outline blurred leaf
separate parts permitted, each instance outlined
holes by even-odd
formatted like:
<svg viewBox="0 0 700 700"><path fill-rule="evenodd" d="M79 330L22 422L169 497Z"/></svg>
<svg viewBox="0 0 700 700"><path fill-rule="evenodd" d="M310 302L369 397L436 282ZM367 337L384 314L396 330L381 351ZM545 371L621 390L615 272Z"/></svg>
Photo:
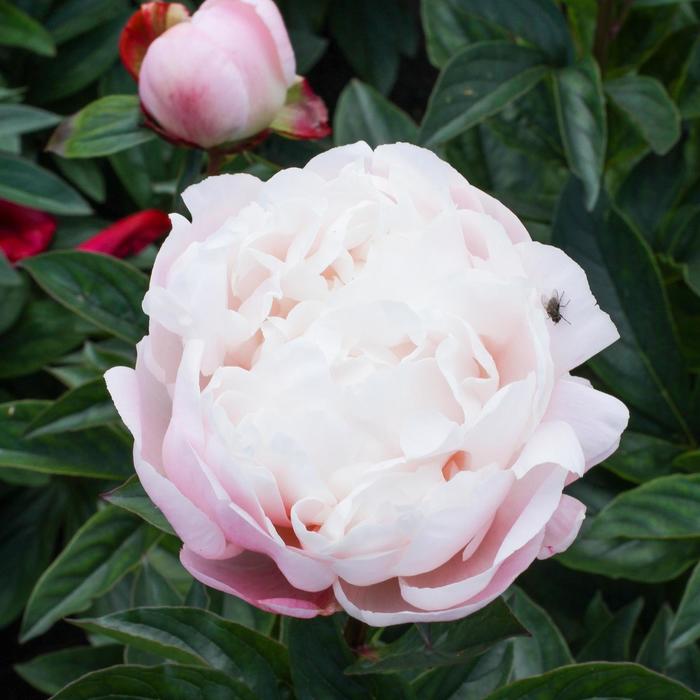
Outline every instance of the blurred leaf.
<svg viewBox="0 0 700 700"><path fill-rule="evenodd" d="M475 44L464 49L450 60L441 73L432 92L420 131L420 141L427 146L435 146L456 136L488 117L496 113L512 101L524 94L545 76L546 68L542 65L543 56L540 52L503 41L494 41Z"/></svg>
<svg viewBox="0 0 700 700"><path fill-rule="evenodd" d="M566 22L556 5L548 0L519 0L516 4L510 0L422 0L423 27L426 35L428 55L435 66L441 67L462 48L476 41L493 38L520 37L545 53L551 63L558 65L565 63L572 53Z"/></svg>
<svg viewBox="0 0 700 700"><path fill-rule="evenodd" d="M46 292L68 308L108 332L129 342L137 342L146 333L147 323L141 305L147 286L147 278L127 263L109 256L77 251L56 251L25 259L21 264Z"/></svg>
<svg viewBox="0 0 700 700"><path fill-rule="evenodd" d="M56 58L42 66L41 70L36 72L31 84L32 101L51 102L74 94L98 79L117 60L119 36L130 13L127 13L69 41L61 46Z"/></svg>
<svg viewBox="0 0 700 700"><path fill-rule="evenodd" d="M483 698L505 683L510 676L513 668L513 647L514 641L500 643L478 657L466 660L463 664L437 668L422 674L412 682L411 687L416 698L448 700L467 700Z"/></svg>
<svg viewBox="0 0 700 700"><path fill-rule="evenodd" d="M201 609L162 606L128 610L96 619L76 620L75 624L90 632L102 634L120 642L176 662L211 667L225 672L227 676L243 683L254 691L257 698L280 698L276 682L289 678L289 671L286 650L276 641Z"/></svg>
<svg viewBox="0 0 700 700"><path fill-rule="evenodd" d="M564 0L567 18L574 39L577 45L579 58L592 53L593 49L597 20L598 4L597 0Z"/></svg>
<svg viewBox="0 0 700 700"><path fill-rule="evenodd" d="M397 77L401 53L405 53L404 47L405 35L416 31L411 22L411 16L401 6L398 0L385 0L381 3L377 3L372 0L334 0L330 6L330 29L342 53L361 79L370 83L385 95L390 91Z"/></svg>
<svg viewBox="0 0 700 700"><path fill-rule="evenodd" d="M418 127L408 115L371 87L353 79L345 88L339 98L334 115L333 134L335 146L353 143L359 140L364 140L373 148L379 145L400 141L415 142L417 138Z"/></svg>
<svg viewBox="0 0 700 700"><path fill-rule="evenodd" d="M682 685L634 663L608 663L592 662L557 669L542 675L518 681L488 696L487 700L564 700L601 700L605 698L644 700L693 700L697 698L695 694Z"/></svg>
<svg viewBox="0 0 700 700"><path fill-rule="evenodd" d="M174 531L159 509L153 503L147 495L136 475L132 475L124 484L104 494L103 498L113 505L133 513L163 532L175 535Z"/></svg>
<svg viewBox="0 0 700 700"><path fill-rule="evenodd" d="M681 114L684 119L692 119L700 117L700 40L696 40L690 53L682 75L679 79L680 83L677 99Z"/></svg>
<svg viewBox="0 0 700 700"><path fill-rule="evenodd" d="M640 647L639 651L637 655L636 662L643 665L652 670L663 673L666 665L668 641L670 629L673 621L673 613L670 607L665 603L660 609Z"/></svg>
<svg viewBox="0 0 700 700"><path fill-rule="evenodd" d="M586 194L586 208L592 209L598 197L606 150L607 134L605 103L599 69L594 60L589 57L576 65L561 69L554 74L555 100L561 135L567 160L571 171L583 182Z"/></svg>
<svg viewBox="0 0 700 700"><path fill-rule="evenodd" d="M106 198L106 186L104 177L100 168L97 162L93 160L72 160L55 156L54 162L63 176L67 179L81 191L96 202L104 203Z"/></svg>
<svg viewBox="0 0 700 700"><path fill-rule="evenodd" d="M316 64L324 54L328 46L329 40L305 29L296 29L290 28L289 33L297 63L297 73L301 75L306 75Z"/></svg>
<svg viewBox="0 0 700 700"><path fill-rule="evenodd" d="M66 0L53 10L44 24L58 45L85 33L104 23L129 11L129 3L125 0Z"/></svg>
<svg viewBox="0 0 700 700"><path fill-rule="evenodd" d="M22 157L0 152L0 198L55 214L80 215L91 213L91 209L87 202L72 188L61 179L51 172Z"/></svg>
<svg viewBox="0 0 700 700"><path fill-rule="evenodd" d="M700 503L700 474L694 475L676 474L655 479L620 494L597 515L589 533L592 538L609 539L620 537L632 539L667 539L700 538L700 518L698 518L698 507Z"/></svg>
<svg viewBox="0 0 700 700"><path fill-rule="evenodd" d="M46 473L114 480L124 478L131 472L131 454L129 440L121 433L104 428L85 428L77 434L59 434L29 439L24 436L28 428L52 407L51 401L23 400L0 404L0 468L14 468Z"/></svg>
<svg viewBox="0 0 700 700"><path fill-rule="evenodd" d="M65 393L32 421L26 429L27 438L35 438L41 436L71 432L99 426L107 425L118 421L118 416L106 388L104 379L100 378L88 382Z"/></svg>
<svg viewBox="0 0 700 700"><path fill-rule="evenodd" d="M127 149L155 138L155 133L142 127L143 117L140 109L138 95L110 95L94 101L66 120L57 128L46 148L66 158L89 158L113 154Z"/></svg>
<svg viewBox="0 0 700 700"><path fill-rule="evenodd" d="M527 634L526 630L501 599L497 599L486 607L461 620L455 622L414 625L395 642L370 650L346 670L346 674L386 673L408 670L418 671L445 665L461 664L467 659L480 654L499 641L521 634Z"/></svg>
<svg viewBox="0 0 700 700"><path fill-rule="evenodd" d="M27 662L15 665L14 669L25 681L38 690L47 694L54 694L69 683L92 671L121 663L123 656L123 647L116 645L111 644L93 647L87 646L70 647L51 652L38 656Z"/></svg>
<svg viewBox="0 0 700 700"><path fill-rule="evenodd" d="M630 644L633 633L643 606L643 600L639 598L615 613L611 619L600 629L598 633L588 640L577 656L577 662L596 661L625 661L630 659Z"/></svg>
<svg viewBox="0 0 700 700"><path fill-rule="evenodd" d="M21 313L28 295L28 287L26 278L14 269L2 252L0 252L0 297L3 301L0 305L0 334L4 333L7 329L13 325Z"/></svg>
<svg viewBox="0 0 700 700"><path fill-rule="evenodd" d="M44 28L31 17L16 7L14 3L7 0L0 0L0 45L22 48L44 56L55 56L55 48L52 38Z"/></svg>
<svg viewBox="0 0 700 700"><path fill-rule="evenodd" d="M636 483L642 483L672 473L675 469L673 463L676 458L683 453L685 447L653 436L628 430L623 433L619 448L603 463L606 468L623 478Z"/></svg>
<svg viewBox="0 0 700 700"><path fill-rule="evenodd" d="M53 696L52 700L112 700L116 698L123 700L138 700L167 698L187 700L256 700L256 696L245 686L221 672L213 669L170 664L149 668L137 666L117 666L93 672L72 683Z"/></svg>
<svg viewBox="0 0 700 700"><path fill-rule="evenodd" d="M17 322L1 336L0 349L0 378L24 376L35 372L81 343L86 335L86 324L74 314L48 299L41 299L29 303L23 308Z"/></svg>
<svg viewBox="0 0 700 700"><path fill-rule="evenodd" d="M680 138L680 114L662 84L657 79L639 75L627 75L605 83L605 92L640 131L655 153L662 155L668 152Z"/></svg>
<svg viewBox="0 0 700 700"><path fill-rule="evenodd" d="M669 634L669 643L672 648L677 649L697 641L700 637L700 563L694 569L687 583Z"/></svg>
<svg viewBox="0 0 700 700"><path fill-rule="evenodd" d="M621 336L620 340L590 361L591 365L619 397L658 422L692 439L686 418L689 413L688 383L659 270L649 247L641 237L617 212L608 209L601 200L593 213L586 212L580 184L572 180L567 185L562 195L554 224L553 241L567 252L586 272L590 286L601 308L609 313Z"/></svg>
<svg viewBox="0 0 700 700"><path fill-rule="evenodd" d="M516 587L510 587L511 597L507 599L509 607L531 635L530 637L519 637L513 640L514 659L513 680L539 674L558 667L573 663L573 657L563 636L547 612L527 596L523 591Z"/></svg>
<svg viewBox="0 0 700 700"><path fill-rule="evenodd" d="M35 586L24 613L21 630L21 641L27 641L45 632L58 620L71 614L86 610L94 599L110 590L122 577L137 566L142 556L150 549L160 536L159 532L143 524L129 514L120 509L109 506L94 515L81 527L61 553L44 573Z"/></svg>
<svg viewBox="0 0 700 700"><path fill-rule="evenodd" d="M0 588L0 627L7 625L21 612L37 579L50 561L57 537L60 512L64 502L59 491L52 485L36 488L10 488L4 487L0 489L0 504L3 514L0 523L0 554L3 564L3 582Z"/></svg>
<svg viewBox="0 0 700 700"><path fill-rule="evenodd" d="M686 686L693 689L697 694L700 690L700 650L697 645L689 645L678 649L670 653L666 668L666 674L682 683Z"/></svg>
<svg viewBox="0 0 700 700"><path fill-rule="evenodd" d="M6 103L0 105L0 137L22 134L40 130L55 125L61 120L60 116L45 110L27 105Z"/></svg>

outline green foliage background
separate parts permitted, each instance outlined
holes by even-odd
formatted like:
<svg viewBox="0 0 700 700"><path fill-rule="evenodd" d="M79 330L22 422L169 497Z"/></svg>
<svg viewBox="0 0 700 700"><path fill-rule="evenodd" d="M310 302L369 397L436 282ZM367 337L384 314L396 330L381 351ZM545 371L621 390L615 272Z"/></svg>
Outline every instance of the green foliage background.
<svg viewBox="0 0 700 700"><path fill-rule="evenodd" d="M107 396L101 374L112 365L134 363L134 345L147 328L140 306L155 248L126 261L72 251L75 245L119 217L146 207L180 210L179 191L202 176L205 155L172 147L141 126L134 85L116 59L119 32L137 4L122 0L0 0L0 197L56 214L60 226L51 251L12 267L0 256L0 618L9 654L3 680L10 697L104 698L322 698L579 699L607 697L657 700L693 698L700 689L700 221L700 2L661 0L422 0L280 0L302 72L332 108L333 138L323 142L292 142L274 138L227 163L226 170L268 177L281 167L300 165L322 149L363 139L372 145L403 140L431 147L478 186L504 201L521 217L535 239L561 247L585 268L595 296L616 323L622 338L580 372L630 406L631 422L618 452L570 489L589 509L579 540L563 555L534 565L502 599L462 622L372 630L358 654L356 627L341 615L311 621L281 620L193 582L177 561L179 542L132 476L130 441ZM73 114L71 138L47 153L50 132L65 116Z"/></svg>

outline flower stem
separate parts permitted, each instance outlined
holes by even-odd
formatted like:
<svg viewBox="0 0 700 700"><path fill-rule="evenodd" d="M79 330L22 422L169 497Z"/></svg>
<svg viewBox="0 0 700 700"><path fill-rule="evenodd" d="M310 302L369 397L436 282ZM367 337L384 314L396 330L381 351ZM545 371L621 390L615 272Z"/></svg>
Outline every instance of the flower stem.
<svg viewBox="0 0 700 700"><path fill-rule="evenodd" d="M364 646L367 638L368 630L369 629L367 624L351 617L349 617L344 629L344 637L346 642L354 652Z"/></svg>

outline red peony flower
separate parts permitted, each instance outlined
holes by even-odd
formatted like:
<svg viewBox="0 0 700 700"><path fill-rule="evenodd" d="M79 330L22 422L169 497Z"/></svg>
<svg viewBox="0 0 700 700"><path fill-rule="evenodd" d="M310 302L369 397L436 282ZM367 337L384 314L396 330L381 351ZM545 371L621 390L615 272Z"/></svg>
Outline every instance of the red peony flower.
<svg viewBox="0 0 700 700"><path fill-rule="evenodd" d="M170 231L171 223L168 215L160 210L150 209L136 213L119 220L77 246L79 250L103 253L122 258L137 254L147 246L162 237Z"/></svg>

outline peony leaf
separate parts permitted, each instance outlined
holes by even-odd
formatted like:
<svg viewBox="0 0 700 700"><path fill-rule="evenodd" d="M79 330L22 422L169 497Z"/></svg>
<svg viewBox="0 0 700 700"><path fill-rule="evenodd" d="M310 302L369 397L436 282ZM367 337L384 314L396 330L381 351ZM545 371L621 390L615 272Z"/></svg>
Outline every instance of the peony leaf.
<svg viewBox="0 0 700 700"><path fill-rule="evenodd" d="M577 661L581 662L598 660L611 661L627 661L630 657L630 644L633 633L643 606L643 600L639 598L617 612L592 636L588 640L577 656Z"/></svg>
<svg viewBox="0 0 700 700"><path fill-rule="evenodd" d="M125 483L104 495L104 499L113 505L133 513L163 532L174 535L174 531L160 511L148 497L136 475L132 475Z"/></svg>
<svg viewBox="0 0 700 700"><path fill-rule="evenodd" d="M103 635L134 648L177 662L211 667L225 672L227 676L243 683L254 691L259 699L281 698L277 682L289 679L287 652L281 644L261 634L202 609L173 606L139 608L118 612L99 618L72 621L90 633Z"/></svg>
<svg viewBox="0 0 700 700"><path fill-rule="evenodd" d="M685 590L669 633L669 642L672 649L679 649L700 639L700 565L696 565L686 585Z"/></svg>
<svg viewBox="0 0 700 700"><path fill-rule="evenodd" d="M60 116L49 111L27 105L19 104L0 104L0 138L8 136L29 133L53 126L61 120Z"/></svg>
<svg viewBox="0 0 700 700"><path fill-rule="evenodd" d="M422 144L433 147L449 140L496 113L534 87L547 73L543 55L538 51L504 41L479 42L467 47L453 57L442 71L433 89L420 130L419 138Z"/></svg>
<svg viewBox="0 0 700 700"><path fill-rule="evenodd" d="M55 130L46 148L66 158L89 158L112 154L156 138L155 133L142 127L143 120L137 95L111 95L94 101L66 120Z"/></svg>
<svg viewBox="0 0 700 700"><path fill-rule="evenodd" d="M9 46L22 48L44 56L54 56L56 52L53 40L47 31L31 17L8 0L0 0L0 46Z"/></svg>

